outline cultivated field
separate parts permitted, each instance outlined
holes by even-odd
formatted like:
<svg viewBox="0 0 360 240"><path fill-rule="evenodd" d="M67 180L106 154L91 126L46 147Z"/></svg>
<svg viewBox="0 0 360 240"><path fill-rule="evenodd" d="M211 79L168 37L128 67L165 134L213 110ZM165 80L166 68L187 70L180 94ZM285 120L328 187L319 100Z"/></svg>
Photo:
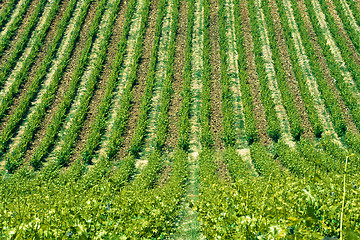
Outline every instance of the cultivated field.
<svg viewBox="0 0 360 240"><path fill-rule="evenodd" d="M360 239L360 2L356 0L0 0L0 239Z"/></svg>

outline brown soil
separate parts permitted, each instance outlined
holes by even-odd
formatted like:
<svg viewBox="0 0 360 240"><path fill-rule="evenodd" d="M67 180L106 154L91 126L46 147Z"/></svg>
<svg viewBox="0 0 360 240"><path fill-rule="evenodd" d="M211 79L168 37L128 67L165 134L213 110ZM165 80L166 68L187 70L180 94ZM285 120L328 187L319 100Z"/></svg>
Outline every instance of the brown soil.
<svg viewBox="0 0 360 240"><path fill-rule="evenodd" d="M265 111L261 101L261 97L258 76L256 72L255 57L253 48L254 48L253 40L252 38L249 12L247 6L247 1L241 1L241 7L240 12L242 24L242 31L244 39L245 48L246 52L245 52L248 65L247 67L248 79L248 83L251 87L251 91L253 99L254 112L257 123L257 128L259 132L260 143L267 145L272 142L267 132L267 127L268 129L266 118Z"/></svg>
<svg viewBox="0 0 360 240"><path fill-rule="evenodd" d="M214 0L210 0L211 8L209 23L209 29L210 47L211 45L210 54L210 63L212 68L211 79L211 111L210 124L211 130L213 134L214 144L216 150L220 150L224 148L223 142L221 138L221 135L223 131L222 124L223 120L222 107L222 95L221 76L220 71L221 63L220 52L218 24L219 20L218 12L219 8L218 1Z"/></svg>
<svg viewBox="0 0 360 240"><path fill-rule="evenodd" d="M306 11L306 7L304 1L300 0L302 1L298 1L298 5L299 9L302 14L304 22L308 31L310 38L316 52L317 57L318 55L318 60L320 64L320 67L329 86L335 95L337 102L342 110L346 122L349 130L353 132L358 132L355 125L351 119L351 115L350 114L349 109L345 104L341 97L337 88L334 82L329 69L324 55L323 54L321 47L318 42L317 37L315 33L311 23L308 15Z"/></svg>
<svg viewBox="0 0 360 240"><path fill-rule="evenodd" d="M16 46L21 39L22 34L23 34L30 19L37 5L39 4L40 0L33 0L25 13L24 13L22 22L12 38L10 40L10 44L6 47L4 52L3 53L0 57L0 66L3 66L9 58L11 54L15 49Z"/></svg>
<svg viewBox="0 0 360 240"><path fill-rule="evenodd" d="M152 1L151 2L150 10L148 19L147 28L145 32L144 37L142 55L139 62L137 73L137 82L133 87L133 91L132 106L130 109L129 120L125 132L123 136L123 143L121 147L117 156L117 159L124 158L122 157L126 156L130 147L132 137L134 133L137 123L140 112L139 110L143 92L144 92L145 86L146 77L148 72L151 56L151 52L155 35L155 27L158 10L157 8L158 0Z"/></svg>
<svg viewBox="0 0 360 240"><path fill-rule="evenodd" d="M109 42L108 46L106 59L104 63L102 73L99 78L94 94L90 102L88 114L86 116L83 126L78 135L78 141L77 141L74 149L74 153L72 157L72 161L80 157L81 152L84 148L93 123L95 119L102 99L105 94L108 78L111 72L111 67L116 56L117 50L118 42L121 37L123 28L125 22L125 18L127 6L127 1L122 1L121 4L122 4L118 13L112 31L112 35Z"/></svg>
<svg viewBox="0 0 360 240"><path fill-rule="evenodd" d="M42 138L45 136L47 129L51 122L58 108L62 101L65 94L68 90L71 79L74 72L78 64L79 59L82 51L86 43L88 36L91 24L95 15L96 9L97 4L93 1L90 6L79 36L77 43L75 44L73 52L69 62L62 79L59 84L59 87L55 97L54 101L48 110L46 115L40 128L35 135L33 141L30 145L26 153L25 158L27 160L31 158L34 152L41 142Z"/></svg>
<svg viewBox="0 0 360 240"><path fill-rule="evenodd" d="M164 150L168 152L172 151L176 148L178 141L178 115L182 101L181 95L183 82L183 73L185 62L186 37L187 35L187 16L188 6L186 1L180 1L179 13L178 26L176 37L175 57L174 64L174 73L172 89L173 89L173 93L170 101L169 110L168 117L169 115L169 128Z"/></svg>
<svg viewBox="0 0 360 240"><path fill-rule="evenodd" d="M222 158L217 158L215 161L215 162L217 165L218 166L216 171L220 179L228 183L231 183L232 181L231 176L228 169L227 165Z"/></svg>
<svg viewBox="0 0 360 240"><path fill-rule="evenodd" d="M165 164L161 169L159 172L159 177L156 181L154 185L154 188L160 188L164 186L170 179L172 170L172 166Z"/></svg>
<svg viewBox="0 0 360 240"><path fill-rule="evenodd" d="M41 65L54 38L56 33L57 27L61 20L64 12L68 3L68 0L67 1L63 1L59 9L58 13L54 19L43 42L33 64L30 69L28 75L28 80L20 86L19 93L16 95L13 103L8 110L7 115L4 119L3 122L7 123L10 118L20 103L20 102L25 96L35 76L38 69ZM0 133L6 126L6 124L2 124L0 127Z"/></svg>
<svg viewBox="0 0 360 240"><path fill-rule="evenodd" d="M352 54L351 55L352 59L356 62L359 67L360 65L360 57L349 36L344 28L343 24L336 10L332 0L326 0L326 2L328 5L329 12L330 12L334 19L337 26L338 26L339 30L338 34L342 35L343 39L344 38L347 45Z"/></svg>
<svg viewBox="0 0 360 240"><path fill-rule="evenodd" d="M287 45L285 41L285 38L280 19L277 6L275 0L270 0L269 2L271 6L271 13L273 17L274 21L275 39L277 43L277 47L278 47L283 68L287 76L287 83L289 87L291 93L294 97L295 102L302 121L302 126L304 130L303 136L307 138L313 138L314 135L312 131L312 127L308 117L303 99L302 99L297 80L294 73Z"/></svg>

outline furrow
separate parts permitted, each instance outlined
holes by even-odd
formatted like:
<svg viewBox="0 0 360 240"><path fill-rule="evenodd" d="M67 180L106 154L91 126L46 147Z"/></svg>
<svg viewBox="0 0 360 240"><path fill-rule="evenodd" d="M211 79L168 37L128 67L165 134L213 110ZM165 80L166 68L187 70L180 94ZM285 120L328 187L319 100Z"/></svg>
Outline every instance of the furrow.
<svg viewBox="0 0 360 240"><path fill-rule="evenodd" d="M143 10L145 1L143 0L139 0L138 5L136 8L130 27L126 49L122 67L117 81L118 83L114 91L112 103L112 106L109 111L110 112L105 132L103 138L102 136L101 144L97 153L98 158L102 158L105 157L108 151L109 141L116 119L117 114L117 110L121 105L123 94L130 77L132 67L135 62L135 47L137 44L138 37L141 31L141 14Z"/></svg>
<svg viewBox="0 0 360 240"><path fill-rule="evenodd" d="M234 107L235 119L236 145L237 152L241 155L244 160L251 163L250 151L247 146L248 144L245 138L246 132L245 134L244 115L244 107L241 98L241 85L239 77L238 55L237 48L237 42L236 38L235 29L234 2L231 0L225 0L225 7L226 17L227 21L225 21L226 36L228 41L228 74L230 75L231 83L231 90L233 94L233 101Z"/></svg>
<svg viewBox="0 0 360 240"><path fill-rule="evenodd" d="M357 88L356 84L351 76L350 72L349 72L341 55L341 53L334 40L327 25L325 16L322 10L318 0L312 0L312 3L314 7L316 13L316 17L319 23L324 35L328 45L333 55L335 60L340 66L341 73L344 79L344 80L348 86L353 92L357 97L358 100L360 100L360 94Z"/></svg>
<svg viewBox="0 0 360 240"><path fill-rule="evenodd" d="M65 138L68 133L70 128L75 124L79 124L75 120L77 119L77 115L81 106L81 101L86 97L86 93L89 86L88 81L94 73L97 67L96 65L100 52L100 47L105 39L105 35L109 20L111 16L114 3L117 0L113 0L108 2L97 32L96 38L93 44L86 69L80 80L79 85L77 90L77 94L69 110L67 117L66 117L62 128L58 134L59 139L50 155L51 160L55 158L59 154L61 149L65 143Z"/></svg>
<svg viewBox="0 0 360 240"><path fill-rule="evenodd" d="M38 38L37 39L38 33L40 33L41 32L50 13L52 8L56 1L54 0L50 0L46 5L43 12L42 16L41 16L36 28L35 29L32 34L26 48L17 63L11 74L8 79L5 83L3 88L0 91L0 99L2 99L9 91L16 79L20 71L26 62L31 53Z"/></svg>
<svg viewBox="0 0 360 240"><path fill-rule="evenodd" d="M9 146L10 152L12 152L13 148L19 144L26 129L28 125L28 120L31 119L40 104L44 101L43 97L45 93L51 91L50 86L54 80L54 76L59 66L63 61L70 43L71 37L74 33L76 24L78 24L80 20L80 16L81 10L86 0L80 0L77 5L66 31L64 35L63 40L59 49L57 55L52 64L52 66L45 77L45 80L42 85L36 97L32 103L25 121L19 128L16 137L13 138L11 143Z"/></svg>
<svg viewBox="0 0 360 240"><path fill-rule="evenodd" d="M179 228L179 232L186 236L182 239L196 239L193 237L201 237L192 235L193 233L197 234L200 228L200 224L197 219L198 214L188 203L193 202L197 200L199 193L198 175L199 173L199 154L201 150L201 146L200 141L201 133L200 116L201 98L202 80L204 64L203 61L203 44L204 12L203 0L196 0L194 6L194 21L192 37L192 55L191 64L192 68L191 79L191 87L192 97L190 113L190 118L189 151L189 157L188 164L189 175L188 179L189 185L187 186L186 197L187 201L184 205L184 216Z"/></svg>
<svg viewBox="0 0 360 240"><path fill-rule="evenodd" d="M297 58L302 69L303 76L306 80L310 93L314 99L314 105L317 110L323 125L325 134L336 135L333 124L329 115L326 109L317 84L316 79L312 71L310 66L310 62L306 54L300 35L299 30L296 23L290 0L283 0L283 4L286 10L287 17L289 22L289 26L291 27L292 39L295 45Z"/></svg>
<svg viewBox="0 0 360 240"><path fill-rule="evenodd" d="M167 6L166 13L164 17L163 22L162 31L160 39L158 52L157 65L155 69L155 82L149 115L146 135L144 147L140 154L140 160L136 162L136 167L142 169L147 163L147 159L150 153L154 150L155 146L156 128L156 123L160 113L160 106L161 94L163 90L164 81L167 76L167 71L166 67L169 60L169 53L168 55L171 33L171 26L173 21L172 16L173 1L169 0Z"/></svg>
<svg viewBox="0 0 360 240"><path fill-rule="evenodd" d="M9 28L17 18L22 17L18 15L22 12L20 11L27 0L20 0L17 5L12 14L10 19L2 30L0 34L0 38L1 38L0 42L4 40L2 39L8 31Z"/></svg>
<svg viewBox="0 0 360 240"><path fill-rule="evenodd" d="M16 0L11 0L4 3L5 2L0 2L0 31L2 30L4 26L11 18L11 16L14 10L15 7L16 9L16 4L19 2Z"/></svg>
<svg viewBox="0 0 360 240"><path fill-rule="evenodd" d="M352 11L349 6L347 2L344 0L340 0L341 4L343 7L345 11L348 16L348 18L352 26L358 33L359 35L360 33L360 27L357 23Z"/></svg>
<svg viewBox="0 0 360 240"><path fill-rule="evenodd" d="M260 34L260 38L262 46L262 53L264 61L266 75L268 79L269 87L271 91L271 95L275 105L275 109L279 119L281 128L281 137L287 142L289 146L294 146L295 143L293 142L291 134L289 120L288 122L286 111L282 103L281 97L281 93L278 86L275 70L272 59L272 54L265 21L264 14L262 10L261 4L261 0L255 0L255 6L258 11L256 17L260 20L259 22L260 32L263 34Z"/></svg>

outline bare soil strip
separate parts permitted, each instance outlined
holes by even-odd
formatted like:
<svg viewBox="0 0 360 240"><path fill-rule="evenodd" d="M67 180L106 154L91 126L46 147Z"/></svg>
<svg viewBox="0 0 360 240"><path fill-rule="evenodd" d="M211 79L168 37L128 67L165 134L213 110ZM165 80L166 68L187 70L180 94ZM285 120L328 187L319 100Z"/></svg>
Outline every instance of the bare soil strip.
<svg viewBox="0 0 360 240"><path fill-rule="evenodd" d="M345 1L347 0L340 0L341 4L345 11L352 26L360 35L360 26L358 25L354 16L351 9L350 8L347 2Z"/></svg>
<svg viewBox="0 0 360 240"><path fill-rule="evenodd" d="M185 61L186 32L187 22L187 16L188 6L186 1L180 1L179 14L179 22L177 31L176 35L175 56L174 67L173 90L174 92L170 101L169 112L169 128L167 138L165 144L165 152L172 152L176 148L178 141L179 137L178 128L178 122L179 120L178 113L180 110L182 99L181 95L183 82L183 73Z"/></svg>
<svg viewBox="0 0 360 240"><path fill-rule="evenodd" d="M314 7L316 15L316 17L321 27L322 31L325 36L328 45L333 55L336 62L341 66L340 68L342 75L344 78L344 80L349 88L353 91L359 100L360 100L360 94L358 89L357 88L356 84L351 76L351 75L347 68L341 55L341 53L336 44L333 38L327 25L324 13L322 11L320 4L318 0L312 0L312 3Z"/></svg>
<svg viewBox="0 0 360 240"><path fill-rule="evenodd" d="M10 58L11 54L15 49L17 45L22 38L21 36L22 36L31 17L36 7L40 2L39 0L34 0L30 2L28 7L24 14L22 14L22 21L18 28L15 32L10 41L9 44L4 50L2 54L0 54L0 66L5 64L8 60ZM0 42L3 41L3 37L0 37Z"/></svg>
<svg viewBox="0 0 360 240"><path fill-rule="evenodd" d="M272 141L266 130L267 130L268 126L265 113L264 107L260 99L260 87L258 77L256 70L253 37L252 39L251 31L250 18L248 9L248 5L247 1L241 1L240 6L240 13L234 13L241 15L242 27L242 32L244 39L244 43L246 58L247 65L248 83L251 87L251 92L253 99L254 114L257 121L257 128L259 132L259 137L262 144L267 145L272 143Z"/></svg>
<svg viewBox="0 0 360 240"><path fill-rule="evenodd" d="M70 58L66 68L65 68L63 76L60 82L53 102L47 111L40 127L36 132L33 138L33 140L28 147L28 149L24 156L24 162L29 162L36 150L39 146L46 135L46 132L49 126L52 122L55 114L57 113L58 109L62 102L65 95L68 90L73 76L81 56L82 51L84 48L88 39L89 33L96 11L98 5L93 0L90 4L84 21L81 27L79 37L74 47Z"/></svg>
<svg viewBox="0 0 360 240"><path fill-rule="evenodd" d="M112 16L110 16L112 12L111 8L113 7L115 0L113 0L109 2L108 1L103 17L99 26L98 33L94 43L90 54L89 61L87 68L84 73L80 81L76 96L72 104L68 114L64 122L63 129L59 132L58 137L59 139L50 155L49 154L50 159L53 159L61 148L64 143L64 138L68 130L74 123L74 117L79 109L81 100L86 92L87 82L90 77L93 73L95 67L96 60L100 51L99 47L104 39L104 35L108 24L108 19Z"/></svg>
<svg viewBox="0 0 360 240"><path fill-rule="evenodd" d="M258 10L257 13L257 18L259 19L260 29L261 35L260 33L260 38L262 45L262 50L264 61L266 74L268 79L269 87L271 91L277 114L280 121L281 131L281 138L285 140L289 146L294 147L295 143L292 139L290 129L290 125L288 121L286 111L282 103L281 95L276 78L275 70L272 59L272 54L268 37L267 28L263 12L261 6L261 0L255 0L255 5Z"/></svg>
<svg viewBox="0 0 360 240"><path fill-rule="evenodd" d="M42 15L39 20L35 29L31 35L30 39L22 55L18 61L16 65L8 79L5 83L3 88L0 91L0 99L4 97L7 93L11 87L15 80L17 75L18 75L20 70L23 66L26 60L29 56L32 50L33 50L34 44L37 39L38 34L44 26L45 22L48 17L53 6L55 1L54 0L47 2Z"/></svg>
<svg viewBox="0 0 360 240"><path fill-rule="evenodd" d="M277 42L277 46L279 50L280 57L282 64L284 70L287 76L287 83L290 91L294 98L294 100L302 121L302 126L304 131L305 132L301 135L307 138L313 138L314 136L308 114L307 115L305 104L302 98L297 79L296 78L290 56L289 50L287 45L278 10L275 0L268 0L271 8L271 13L273 17L274 21L275 41Z"/></svg>
<svg viewBox="0 0 360 240"><path fill-rule="evenodd" d="M100 106L106 91L106 88L111 74L114 61L116 57L117 52L118 44L121 38L125 23L126 19L126 12L128 8L128 2L122 1L117 17L114 24L111 36L109 40L106 59L104 63L102 74L99 77L98 83L95 90L92 100L89 105L89 110L85 118L83 126L78 135L78 140L75 145L73 154L71 157L71 162L76 159L79 159L85 147L86 143L89 138L89 134L91 130L92 125L97 117L98 112L99 114L98 107Z"/></svg>
<svg viewBox="0 0 360 240"><path fill-rule="evenodd" d="M350 34L345 28L345 26L342 19L339 14L333 0L325 0L327 7L327 8L329 12L336 24L339 31L336 33L339 34L344 39L347 47L350 51L350 55L355 64L359 65L360 67L360 53L356 48L354 44L356 43L350 38ZM360 27L356 28L356 29L352 26L353 31L355 29L356 33L354 34L358 34L360 37ZM345 10L345 14L346 16L346 12Z"/></svg>
<svg viewBox="0 0 360 240"><path fill-rule="evenodd" d="M112 107L110 111L108 122L105 133L102 139L102 143L99 149L97 155L100 157L94 160L94 163L101 157L105 156L107 151L107 147L111 133L111 130L114 124L116 118L117 112L116 110L120 107L123 92L130 77L131 68L134 63L134 58L135 48L140 31L141 19L141 13L143 9L145 1L143 0L139 0L138 5L135 11L130 28L127 45L126 54L124 58L124 62L118 78L118 84L114 91L112 103Z"/></svg>
<svg viewBox="0 0 360 240"><path fill-rule="evenodd" d="M4 37L8 30L9 26L14 22L16 18L22 17L23 16L19 16L19 13L21 8L24 4L27 1L25 0L20 0L17 4L17 5L13 11L13 12L10 19L7 23L3 29L0 34L0 40L1 42L3 37Z"/></svg>
<svg viewBox="0 0 360 240"><path fill-rule="evenodd" d="M45 80L42 85L37 96L32 103L27 115L26 119L22 125L20 126L16 136L12 140L11 144L9 146L10 152L12 152L13 148L18 145L20 141L28 123L28 119L31 119L32 114L34 113L38 106L43 100L42 98L45 93L49 90L49 86L54 79L54 75L59 66L59 65L64 57L66 51L69 46L69 42L75 28L75 27L80 19L80 15L81 9L85 2L85 0L80 0L77 5L66 31L63 39L58 51L56 58L54 59L53 64L48 73L45 77Z"/></svg>
<svg viewBox="0 0 360 240"><path fill-rule="evenodd" d="M217 0L210 0L209 27L209 40L210 44L209 59L211 67L210 86L210 92L211 104L209 124L212 135L213 144L218 151L224 149L224 141L222 140L223 124L222 100L221 68L220 46L219 39L219 4Z"/></svg>
<svg viewBox="0 0 360 240"><path fill-rule="evenodd" d="M156 124L158 116L160 113L160 103L163 84L166 77L166 67L169 60L168 56L169 46L171 34L171 26L173 21L172 16L173 1L169 0L167 4L167 9L163 21L162 31L159 43L157 63L155 71L155 82L151 104L151 108L149 114L148 120L148 124L144 147L140 154L140 159L136 163L136 168L141 169L147 164L147 159L151 152L154 148L154 140L156 136Z"/></svg>
<svg viewBox="0 0 360 240"><path fill-rule="evenodd" d="M243 104L241 98L241 89L239 76L238 59L238 55L236 43L235 25L234 12L234 4L233 0L226 0L225 3L226 20L225 24L228 42L228 70L232 84L231 86L231 90L233 94L233 101L235 117L236 121L234 126L236 134L236 147L237 151L242 157L246 162L251 162L250 150L247 146L248 144L244 137L245 133L243 109Z"/></svg>
<svg viewBox="0 0 360 240"><path fill-rule="evenodd" d="M200 0L196 0L194 10L194 22L192 48L192 82L191 86L192 96L192 105L190 115L190 122L191 126L190 135L189 164L189 176L188 180L189 182L186 191L185 200L183 203L183 213L178 232L182 234L177 239L200 239L201 237L199 234L200 228L200 224L197 219L198 212L194 211L190 203L194 203L198 197L199 191L199 183L198 176L199 168L198 164L199 152L201 151L200 136L201 127L200 124L200 112L201 98L203 62L202 56L203 54L203 43L204 11L203 2Z"/></svg>
<svg viewBox="0 0 360 240"><path fill-rule="evenodd" d="M309 90L314 99L314 105L317 110L323 125L325 134L329 134L334 136L338 136L337 135L334 130L334 126L326 109L322 98L321 97L316 80L310 66L310 63L305 51L295 19L290 0L283 0L284 7L285 7L290 28L291 28L292 36L296 50L297 57L300 65L302 69L304 78L306 79Z"/></svg>
<svg viewBox="0 0 360 240"><path fill-rule="evenodd" d="M144 34L142 37L142 53L140 57L136 73L137 80L132 87L132 102L131 106L129 110L128 121L122 137L122 143L119 147L118 153L116 155L115 159L122 159L128 155L131 145L133 136L135 132L138 121L140 114L140 107L143 95L145 90L146 80L149 70L151 59L152 51L155 39L156 25L156 20L159 12L158 8L159 0L153 0L150 5L149 10L146 29L144 30Z"/></svg>

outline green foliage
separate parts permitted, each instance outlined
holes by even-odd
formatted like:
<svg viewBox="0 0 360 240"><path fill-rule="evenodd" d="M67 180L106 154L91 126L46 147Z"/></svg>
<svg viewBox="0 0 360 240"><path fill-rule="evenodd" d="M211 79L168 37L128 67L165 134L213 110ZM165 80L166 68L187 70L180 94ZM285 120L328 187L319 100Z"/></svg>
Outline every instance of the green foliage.
<svg viewBox="0 0 360 240"><path fill-rule="evenodd" d="M258 131L256 127L257 123L254 114L253 110L254 106L252 103L252 97L250 89L251 87L247 81L248 76L247 71L247 63L246 59L245 50L244 39L242 35L242 25L241 18L239 14L234 14L235 22L235 26L236 40L238 56L239 76L241 91L241 97L243 105L244 110L245 124L245 129L247 141L251 144L258 139ZM234 13L240 12L240 1L236 1L234 5Z"/></svg>
<svg viewBox="0 0 360 240"><path fill-rule="evenodd" d="M282 164L284 166L288 169L293 173L299 176L310 175L312 174L314 167L314 165L310 162L306 161L305 159L300 156L299 152L295 149L293 149L289 146L283 141L279 141L276 145L275 148L278 159Z"/></svg>
<svg viewBox="0 0 360 240"><path fill-rule="evenodd" d="M327 42L325 35L321 29L320 25L317 21L315 11L311 2L306 0L305 2L306 4L308 13L315 31L317 35L319 44L321 45L322 49L327 61L329 68L341 95L346 105L349 107L351 114L353 120L359 129L360 123L360 106L357 98L352 88L351 84L347 83L342 73L344 71L349 71L354 81L357 85L359 91L360 87L360 72L359 68L352 57L350 52L343 37L339 32L338 27L335 22L335 21L328 11L326 3L324 1L320 1L322 10L326 16L327 24L329 28L333 38L340 51L346 66L341 66L335 59Z"/></svg>
<svg viewBox="0 0 360 240"><path fill-rule="evenodd" d="M155 27L155 36L154 43L152 48L150 64L148 73L146 79L145 88L142 97L140 105L140 112L138 120L134 134L132 137L130 151L134 156L138 156L138 154L142 147L146 131L148 124L148 116L151 106L151 102L153 91L155 84L155 76L159 45L162 29L163 23L162 21L165 14L165 8L166 2L163 0L159 2L159 11Z"/></svg>
<svg viewBox="0 0 360 240"><path fill-rule="evenodd" d="M260 176L268 177L271 176L281 176L281 170L280 168L277 164L273 162L273 158L267 150L262 144L258 143L251 145L250 151L252 160L256 171Z"/></svg>
<svg viewBox="0 0 360 240"><path fill-rule="evenodd" d="M56 33L56 35L44 60L38 71L36 73L35 77L24 98L21 100L19 105L16 109L15 113L13 113L3 133L3 134L13 132L20 123L26 113L39 90L41 84L44 80L44 78L53 61L52 61L55 55L66 28L75 6L77 0L72 0L69 4ZM18 162L15 166L21 163L21 159L29 144L33 137L35 131L39 126L46 112L46 107L50 104L51 96L54 97L54 92L57 88L60 79L59 75L64 71L65 64L61 64L55 73L53 80L50 84L49 90L44 95L40 104L36 108L34 113L28 120L23 136L20 141L20 145L16 146L12 153L7 155L11 162ZM78 34L75 33L70 45L71 46L66 53L67 59L65 58L62 63L69 58ZM36 169L41 166L34 164ZM82 21L85 17L85 14L83 14ZM7 134L9 139L12 135ZM78 26L78 32L81 30Z"/></svg>
<svg viewBox="0 0 360 240"><path fill-rule="evenodd" d="M183 76L184 80L183 85L183 90L181 95L182 97L182 102L179 113L179 118L178 129L179 135L178 148L184 150L188 150L190 142L189 141L190 123L189 119L190 115L191 101L192 96L191 87L191 72L192 66L191 62L192 56L192 38L194 22L194 1L188 1L188 12L187 17L188 21L187 28L186 44L185 59L185 64Z"/></svg>
<svg viewBox="0 0 360 240"><path fill-rule="evenodd" d="M57 155L57 160L60 166L66 165L68 163L79 132L82 126L89 108L90 101L94 93L95 87L102 71L106 56L107 50L106 46L108 45L112 32L113 27L118 11L120 7L120 0L114 2L114 5L111 9L110 17L106 20L107 24L102 37L103 37L99 47L100 50L97 54L96 63L95 61L94 68L87 80L85 93L81 97L78 108L73 118L73 122L66 132L64 137L64 144L61 148Z"/></svg>
<svg viewBox="0 0 360 240"><path fill-rule="evenodd" d="M250 171L249 167L245 164L244 159L237 153L235 148L231 147L227 147L224 154L224 159L226 163L229 170L230 176L231 174L232 179L236 180L243 177L250 175Z"/></svg>
<svg viewBox="0 0 360 240"><path fill-rule="evenodd" d="M346 124L341 110L338 104L334 94L325 80L323 72L320 67L320 64L309 34L307 30L296 2L292 1L292 5L296 22L305 51L306 55L310 61L311 70L314 75L326 107L329 110L331 119L333 121L336 132L341 136L346 130ZM288 23L288 19L286 17L286 11L281 1L277 1L282 25L285 33L286 41L290 51L289 51L293 66L295 75L298 80L299 86L307 111L315 136L320 137L323 132L323 128L316 109L315 108L314 103L315 99L311 95L305 77L307 73L303 72L299 64L299 60L296 55L296 49L293 41L291 38L291 29Z"/></svg>
<svg viewBox="0 0 360 240"><path fill-rule="evenodd" d="M31 161L33 165L39 165L44 159L47 155L50 148L54 143L57 135L60 129L65 118L66 114L70 108L72 102L75 97L78 86L81 78L83 74L88 63L91 48L95 40L97 31L105 8L106 2L104 1L99 2L97 8L96 13L89 32L88 39L85 46L82 51L78 64L73 74L68 91L66 93L58 109L46 131L46 135L45 136L38 147L35 151L34 155Z"/></svg>
<svg viewBox="0 0 360 240"><path fill-rule="evenodd" d="M229 69L228 50L229 52L228 40L226 37L226 29L225 24L226 14L224 8L224 1L222 0L218 2L220 6L219 9L219 37L220 35L219 42L220 47L221 69L222 96L222 102L223 124L223 140L226 146L234 146L236 141L235 137L234 124L234 111L233 98L231 90L231 86L230 73L228 73Z"/></svg>
<svg viewBox="0 0 360 240"><path fill-rule="evenodd" d="M10 42L21 24L23 19L22 17L17 17L8 27L5 35L1 38L0 43L0 57L10 44ZM9 4L2 10L0 17L0 29L3 30L4 25L9 21L8 17L10 13L12 13L16 6L18 1L17 0L13 0L7 3ZM22 52L21 47L24 47L24 43L25 45L29 39L28 35L32 32L25 31L21 38L25 40L19 40L23 43L16 46L20 47L20 49L16 49L12 54L12 56L18 56ZM22 16L26 12L30 5L31 0L26 0L19 10L18 16ZM1 69L7 71L9 70L7 65L6 66ZM4 83L1 77L0 86ZM10 66L14 66L15 62L8 65ZM34 15L38 15L36 8ZM37 17L33 17L34 20L39 20L35 18ZM39 10L43 7L39 6ZM29 27L34 23L30 23Z"/></svg>
<svg viewBox="0 0 360 240"><path fill-rule="evenodd" d="M276 142L281 136L281 131L278 117L275 109L275 105L269 85L269 80L266 72L262 49L262 43L261 45L260 35L264 34L260 26L259 20L257 16L259 10L255 8L254 0L250 0L248 3L248 7L250 15L251 23L251 30L254 43L254 48L256 67L260 85L261 99L264 106L267 119L268 127L268 133L271 138Z"/></svg>
<svg viewBox="0 0 360 240"><path fill-rule="evenodd" d="M130 31L131 20L135 10L136 0L128 1L128 5L122 35L118 44L118 49L106 87L106 90L97 112L95 120L91 127L90 133L81 157L82 161L90 164L95 154L95 151L99 145L106 126L106 120L111 106L113 94L118 82L118 77L124 57L127 44L127 37ZM127 112L129 111L131 98L130 96L134 78L131 78L132 81L130 87L126 87L125 93L122 99L124 99L119 110L122 119L117 118L113 132L120 132L120 136L123 131L127 122L126 120L128 116ZM141 33L138 40L140 43L143 36L144 31L142 27L140 31ZM137 49L142 48L142 44L137 44L136 47L135 52L140 51ZM133 69L136 71L137 67ZM136 64L138 59L137 57Z"/></svg>
<svg viewBox="0 0 360 240"><path fill-rule="evenodd" d="M290 128L291 134L295 140L299 140L301 135L303 132L303 128L298 110L295 104L294 96L292 94L287 83L287 78L286 73L283 68L283 62L281 61L279 48L278 48L275 36L274 22L273 22L271 10L269 2L265 0L262 4L267 27L268 29L268 35L271 49L272 53L272 58L274 66L276 73L277 81L281 95L281 99L287 114L287 118L290 124Z"/></svg>
<svg viewBox="0 0 360 240"><path fill-rule="evenodd" d="M329 153L325 151L321 148L321 143L320 145L315 142L308 139L302 138L300 142L297 145L297 149L302 157L307 161L315 165L315 168L319 169L319 170L321 174L328 173L330 174L342 172L338 161L334 161L334 159Z"/></svg>
<svg viewBox="0 0 360 240"><path fill-rule="evenodd" d="M6 23L10 20L9 17L16 6L17 0L12 0L7 3L7 4L2 10L0 14L0 29L2 29ZM25 3L24 5L26 5Z"/></svg>
<svg viewBox="0 0 360 240"><path fill-rule="evenodd" d="M201 193L208 201L199 204L196 208L203 220L204 235L209 239L224 238L249 239L322 239L326 236L339 236L338 230L340 223L338 214L341 208L342 188L332 188L328 185L324 186L322 182L309 184L309 182L288 176L278 178L274 175L269 178L257 178L249 176L239 179L235 184L229 185L222 183L214 183L211 190ZM357 219L359 215L352 206L344 215L344 227L355 235L360 233ZM356 191L348 192L349 202L346 207L359 204L356 198ZM333 184L341 182L341 177L337 177L329 181ZM351 184L346 184L348 189L352 188Z"/></svg>
<svg viewBox="0 0 360 240"><path fill-rule="evenodd" d="M169 181L163 186L151 190L145 189L140 189L134 184L121 189L117 186L121 181L116 171L109 176L107 161L103 161L82 178L84 169L79 162L74 164L69 171L59 173L57 178L48 179L46 175L35 177L27 172L18 173L5 180L1 178L0 195L6 199L16 194L22 199L13 204L1 204L0 213L2 220L0 234L2 238L16 237L21 238L65 238L70 236L74 238L116 238L120 236L125 239L148 238L163 238L173 231L173 224L179 212L178 204L184 191L183 184L186 174L186 165L187 157L186 153L180 150L175 156L172 174ZM48 169L50 174L54 174L56 171ZM25 182L20 185L16 182L20 180Z"/></svg>
<svg viewBox="0 0 360 240"><path fill-rule="evenodd" d="M24 62L21 68L15 75L15 79L9 88L9 89L2 98L0 102L0 120L4 117L6 112L13 101L15 96L19 91L20 87L28 78L28 73L39 51L53 18L56 16L57 11L59 7L59 1L56 1L52 6L50 16L46 19L45 23L39 32L40 33L34 33L34 44L31 48L30 54L24 59ZM39 17L44 9L46 2L45 0L42 0L36 7L32 16L29 22L27 23L26 28L22 35L20 40L15 47L6 63L2 66L0 74L0 86L3 86L7 78L10 74L24 51L39 20ZM3 140L0 149L4 149Z"/></svg>

